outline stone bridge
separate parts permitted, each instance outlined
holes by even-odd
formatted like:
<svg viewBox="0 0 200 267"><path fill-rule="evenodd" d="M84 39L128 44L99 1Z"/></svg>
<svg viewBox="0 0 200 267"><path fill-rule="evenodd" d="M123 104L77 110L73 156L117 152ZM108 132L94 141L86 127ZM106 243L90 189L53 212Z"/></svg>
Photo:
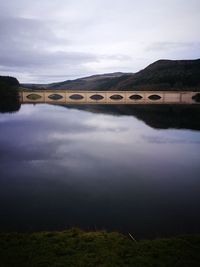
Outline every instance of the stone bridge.
<svg viewBox="0 0 200 267"><path fill-rule="evenodd" d="M27 90L22 92L20 97L22 103L40 103L65 104L199 104L193 97L200 92L175 91L90 91L78 90L74 91L68 90Z"/></svg>

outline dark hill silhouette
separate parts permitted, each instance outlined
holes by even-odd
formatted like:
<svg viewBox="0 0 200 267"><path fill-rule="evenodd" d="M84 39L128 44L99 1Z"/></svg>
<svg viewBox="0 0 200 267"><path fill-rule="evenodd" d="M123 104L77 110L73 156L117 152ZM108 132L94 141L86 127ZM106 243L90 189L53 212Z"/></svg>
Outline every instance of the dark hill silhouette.
<svg viewBox="0 0 200 267"><path fill-rule="evenodd" d="M19 86L19 82L16 78L8 76L0 76L0 90L2 90L6 88L13 89L14 87L18 87Z"/></svg>
<svg viewBox="0 0 200 267"><path fill-rule="evenodd" d="M5 76L0 76L0 112L14 112L19 110L20 108L19 94L18 90L19 86L19 83L17 79L13 77Z"/></svg>

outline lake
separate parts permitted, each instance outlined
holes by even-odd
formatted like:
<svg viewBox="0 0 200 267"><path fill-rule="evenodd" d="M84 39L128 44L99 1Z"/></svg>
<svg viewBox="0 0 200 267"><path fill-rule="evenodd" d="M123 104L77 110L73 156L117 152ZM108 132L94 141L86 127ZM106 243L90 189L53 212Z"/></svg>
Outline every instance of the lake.
<svg viewBox="0 0 200 267"><path fill-rule="evenodd" d="M62 230L71 227L80 227L87 230L104 229L109 231L115 230L131 234L137 238L143 238L167 236L177 234L200 233L200 214L199 210L200 194L200 107L149 106L94 106L60 106L45 104L23 104L16 113L0 113L0 231Z"/></svg>

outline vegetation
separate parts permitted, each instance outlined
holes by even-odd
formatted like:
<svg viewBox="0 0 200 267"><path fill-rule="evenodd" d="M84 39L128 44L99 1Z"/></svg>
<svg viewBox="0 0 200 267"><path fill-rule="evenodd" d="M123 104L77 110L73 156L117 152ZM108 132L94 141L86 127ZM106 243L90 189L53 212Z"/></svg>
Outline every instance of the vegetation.
<svg viewBox="0 0 200 267"><path fill-rule="evenodd" d="M19 95L19 83L17 79L12 77L4 76L0 76L0 112L13 112L19 110L20 106Z"/></svg>
<svg viewBox="0 0 200 267"><path fill-rule="evenodd" d="M9 92L9 90L13 90L15 88L19 87L19 83L17 79L13 77L5 76L0 76L0 90L3 91L1 90L6 90L6 88Z"/></svg>
<svg viewBox="0 0 200 267"><path fill-rule="evenodd" d="M78 229L73 229L62 232L19 233L0 234L0 267L36 267L40 266L43 267L69 266L82 267L112 267L134 266L138 267L143 266L170 266L191 267L199 266L200 258L200 236L187 236L163 239L140 241L136 241L127 236L118 233L96 232L84 232Z"/></svg>

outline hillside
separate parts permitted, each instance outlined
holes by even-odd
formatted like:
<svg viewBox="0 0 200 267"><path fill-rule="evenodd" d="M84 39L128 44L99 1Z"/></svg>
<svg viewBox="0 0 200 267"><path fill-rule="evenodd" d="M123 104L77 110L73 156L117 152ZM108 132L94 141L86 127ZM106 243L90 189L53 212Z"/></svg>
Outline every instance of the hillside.
<svg viewBox="0 0 200 267"><path fill-rule="evenodd" d="M148 66L144 69L136 73L115 73L91 76L74 80L69 80L62 82L50 84L42 85L23 85L29 88L39 89L37 88L54 89L83 90L200 90L200 59L195 60L160 60L153 63Z"/></svg>
<svg viewBox="0 0 200 267"><path fill-rule="evenodd" d="M196 88L196 87L200 88L200 59L196 60L159 60L154 63L123 81L118 83L117 88L118 89L120 88L124 90L138 90L136 89L143 90L153 89L174 90L181 89L187 90L191 88Z"/></svg>
<svg viewBox="0 0 200 267"><path fill-rule="evenodd" d="M24 87L32 89L42 89L40 88L47 89L58 89L79 90L108 90L111 86L115 86L118 82L122 80L128 76L134 74L129 74L118 72L116 73L111 73L98 75L94 75L87 77L77 79L73 80L68 80L63 82L59 82L50 84L22 84Z"/></svg>

